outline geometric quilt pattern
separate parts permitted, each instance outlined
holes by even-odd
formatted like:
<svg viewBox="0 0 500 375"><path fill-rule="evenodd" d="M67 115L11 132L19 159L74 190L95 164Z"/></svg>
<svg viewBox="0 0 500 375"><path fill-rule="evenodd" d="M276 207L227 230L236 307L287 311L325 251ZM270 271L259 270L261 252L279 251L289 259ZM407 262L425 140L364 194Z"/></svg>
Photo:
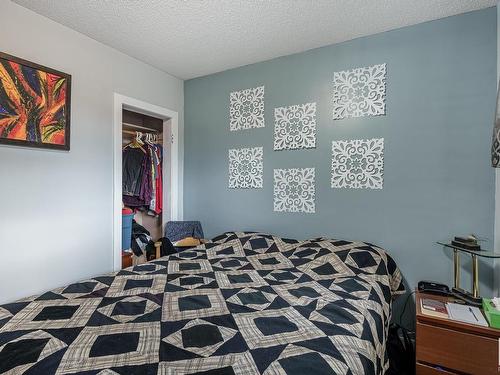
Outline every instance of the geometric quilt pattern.
<svg viewBox="0 0 500 375"><path fill-rule="evenodd" d="M222 345L234 336L237 332L236 330L222 326L218 326L203 319L195 319L189 321L182 329L175 332L163 339L163 341L171 344L181 349L189 351L201 356L206 357L210 356L213 353Z"/></svg>
<svg viewBox="0 0 500 375"><path fill-rule="evenodd" d="M246 342L250 349L263 348L303 341L311 340L326 336L324 332L318 328L294 308L290 307L287 308L261 311L259 314L251 313L247 313L235 314L234 318Z"/></svg>
<svg viewBox="0 0 500 375"><path fill-rule="evenodd" d="M130 296L110 303L96 310L102 314L115 321L122 323L130 322L142 316L153 312L160 309L160 305L146 298L137 296Z"/></svg>
<svg viewBox="0 0 500 375"><path fill-rule="evenodd" d="M201 276L197 274L188 274L184 275L175 275L179 277L173 277L169 282L169 286L177 286L178 288L189 289L195 289L203 287L213 282L215 278L211 277Z"/></svg>
<svg viewBox="0 0 500 375"><path fill-rule="evenodd" d="M58 370L58 374L66 374L81 371L111 368L127 363L129 365L140 365L158 362L158 352L160 341L160 322L148 322L146 323L132 323L107 326L105 330L100 327L85 327L76 339L65 352Z"/></svg>
<svg viewBox="0 0 500 375"><path fill-rule="evenodd" d="M4 325L0 330L0 332L21 329L25 330L34 329L50 329L63 328L84 327L101 301L101 297L93 299L75 300L60 300L34 301L24 308L22 312L17 314Z"/></svg>
<svg viewBox="0 0 500 375"><path fill-rule="evenodd" d="M107 297L130 296L142 293L148 293L155 294L164 292L167 276L164 274L159 274L157 275L126 275L116 276L113 281L106 294Z"/></svg>
<svg viewBox="0 0 500 375"><path fill-rule="evenodd" d="M333 118L335 120L358 117L386 115L386 64L379 64L371 66L336 72L334 73Z"/></svg>
<svg viewBox="0 0 500 375"><path fill-rule="evenodd" d="M286 268L293 268L292 262L286 257L282 254L278 252L279 253L268 253L260 254L249 256L247 258L256 270L270 270Z"/></svg>
<svg viewBox="0 0 500 375"><path fill-rule="evenodd" d="M297 367L307 365L305 368L308 374L344 374L351 373L356 374L357 372L350 371L346 364L336 361L331 357L320 352L305 348L294 344L290 344L282 351L278 358L269 365L267 372L271 374L286 374L293 373ZM362 370L359 374L365 373Z"/></svg>
<svg viewBox="0 0 500 375"><path fill-rule="evenodd" d="M384 157L384 138L375 138L373 139L362 140L332 141L331 188L351 188L358 189L362 188L373 189L383 189Z"/></svg>
<svg viewBox="0 0 500 375"><path fill-rule="evenodd" d="M48 333L42 330L38 330L23 334L16 338L0 346L0 373L9 374L18 374L23 373L35 365L37 361L41 361L53 354L67 347L67 344Z"/></svg>
<svg viewBox="0 0 500 375"><path fill-rule="evenodd" d="M256 310L263 310L267 308L277 297L276 293L265 292L267 291L255 288L243 288L235 294L228 298L227 301L228 302Z"/></svg>
<svg viewBox="0 0 500 375"><path fill-rule="evenodd" d="M295 284L285 284L272 286L277 294L293 306L305 306L316 300L320 297L325 300L335 300L339 298L327 288L314 281Z"/></svg>
<svg viewBox="0 0 500 375"><path fill-rule="evenodd" d="M193 369L197 374L204 375L242 375L259 374L259 371L249 350L241 353L230 353L225 355L215 356L204 358L197 358L173 362L161 362L158 367L158 375L194 375Z"/></svg>
<svg viewBox="0 0 500 375"><path fill-rule="evenodd" d="M219 286L222 289L230 289L248 287L256 287L263 286L267 284L265 281L256 270L250 270L242 271L236 270L238 271L232 271L222 272L218 271L214 273Z"/></svg>
<svg viewBox="0 0 500 375"><path fill-rule="evenodd" d="M129 374L240 374L384 374L388 367L385 348L393 298L404 292L401 274L393 260L384 250L367 243L320 238L299 241L255 232L227 232L196 248L185 250L151 262L63 287L13 303L0 306L0 374L71 374L80 373L100 375Z"/></svg>
<svg viewBox="0 0 500 375"><path fill-rule="evenodd" d="M190 274L204 273L212 271L211 264L206 260L200 259L202 260L182 260L178 261L174 260L171 260L168 265L168 270L169 274L178 273L183 273L187 272Z"/></svg>
<svg viewBox="0 0 500 375"><path fill-rule="evenodd" d="M224 315L229 313L224 299L220 291L216 289L194 289L194 290L174 292L166 294L164 299L162 321L173 321L199 318L210 316Z"/></svg>

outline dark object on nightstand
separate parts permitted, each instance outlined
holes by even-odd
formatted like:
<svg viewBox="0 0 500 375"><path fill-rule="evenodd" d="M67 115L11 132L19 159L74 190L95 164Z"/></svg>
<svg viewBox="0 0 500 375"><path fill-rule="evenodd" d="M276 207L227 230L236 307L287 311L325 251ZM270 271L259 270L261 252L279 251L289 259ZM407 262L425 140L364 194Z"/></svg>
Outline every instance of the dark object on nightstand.
<svg viewBox="0 0 500 375"><path fill-rule="evenodd" d="M480 251L481 249L480 245L479 244L475 244L463 243L458 241L452 240L451 243L454 246L461 247L465 249L477 251Z"/></svg>
<svg viewBox="0 0 500 375"><path fill-rule="evenodd" d="M454 246L461 247L465 249L478 251L482 250L478 242L478 240L475 236L471 235L472 236L465 237L461 237L455 236L451 243Z"/></svg>
<svg viewBox="0 0 500 375"><path fill-rule="evenodd" d="M499 359L498 344L500 337L500 330L496 329L463 323L454 320L425 315L421 312L421 298L433 299L445 302L453 301L454 297L439 296L416 292L416 375L470 374L475 375L498 375Z"/></svg>
<svg viewBox="0 0 500 375"><path fill-rule="evenodd" d="M436 282L425 280L418 282L418 291L427 293L432 294L440 295L444 296L448 296L450 292L450 290L448 286L444 284Z"/></svg>
<svg viewBox="0 0 500 375"><path fill-rule="evenodd" d="M480 251L454 245L452 240L452 243L436 242L440 245L444 247L444 249L453 249L453 259L454 281L452 291L453 295L469 304L479 307L482 305L482 299L479 290L479 264L478 257L487 258L500 258L500 254L494 251L480 250ZM460 271L461 267L460 262L460 255L465 253L471 256L472 264L472 287L470 292L460 287Z"/></svg>

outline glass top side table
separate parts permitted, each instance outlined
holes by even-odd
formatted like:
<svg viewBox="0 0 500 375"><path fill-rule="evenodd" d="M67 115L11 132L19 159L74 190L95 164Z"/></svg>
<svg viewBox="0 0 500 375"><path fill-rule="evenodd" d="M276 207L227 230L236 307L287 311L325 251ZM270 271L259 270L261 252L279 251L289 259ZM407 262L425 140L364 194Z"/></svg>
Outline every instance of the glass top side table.
<svg viewBox="0 0 500 375"><path fill-rule="evenodd" d="M479 291L479 270L478 257L489 258L495 259L500 258L500 252L484 250L472 250L453 245L449 243L437 242L437 243L445 248L453 250L454 270L454 285L452 289L453 293L459 298L471 304L480 306L482 302ZM472 292L465 290L460 287L460 253L466 253L470 255L472 259Z"/></svg>

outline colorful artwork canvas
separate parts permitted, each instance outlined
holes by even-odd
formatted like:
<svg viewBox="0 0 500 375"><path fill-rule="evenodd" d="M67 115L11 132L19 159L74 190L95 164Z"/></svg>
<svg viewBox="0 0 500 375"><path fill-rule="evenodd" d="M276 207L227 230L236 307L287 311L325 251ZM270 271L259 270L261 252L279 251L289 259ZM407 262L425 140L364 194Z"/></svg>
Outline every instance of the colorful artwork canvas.
<svg viewBox="0 0 500 375"><path fill-rule="evenodd" d="M71 76L67 74L26 61L0 52L0 144L4 144L65 150L70 150L70 106Z"/></svg>

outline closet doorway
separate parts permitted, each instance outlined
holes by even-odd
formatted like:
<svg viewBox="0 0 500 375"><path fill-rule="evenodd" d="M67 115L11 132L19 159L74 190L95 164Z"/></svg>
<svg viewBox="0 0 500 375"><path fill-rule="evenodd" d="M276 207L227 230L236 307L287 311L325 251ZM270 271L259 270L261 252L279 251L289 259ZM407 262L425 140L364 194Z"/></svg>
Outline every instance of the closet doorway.
<svg viewBox="0 0 500 375"><path fill-rule="evenodd" d="M162 202L161 213L154 215L154 211L143 207L136 215L136 221L150 231L153 238L161 237L166 223L171 220L182 220L182 199L180 195L178 129L178 113L174 111L115 93L114 100L114 178L113 201L113 266L114 270L122 269L122 218L123 196L123 167L122 152L124 146L139 138L141 142L159 143L163 148L161 168L162 182L162 190L160 198Z"/></svg>

